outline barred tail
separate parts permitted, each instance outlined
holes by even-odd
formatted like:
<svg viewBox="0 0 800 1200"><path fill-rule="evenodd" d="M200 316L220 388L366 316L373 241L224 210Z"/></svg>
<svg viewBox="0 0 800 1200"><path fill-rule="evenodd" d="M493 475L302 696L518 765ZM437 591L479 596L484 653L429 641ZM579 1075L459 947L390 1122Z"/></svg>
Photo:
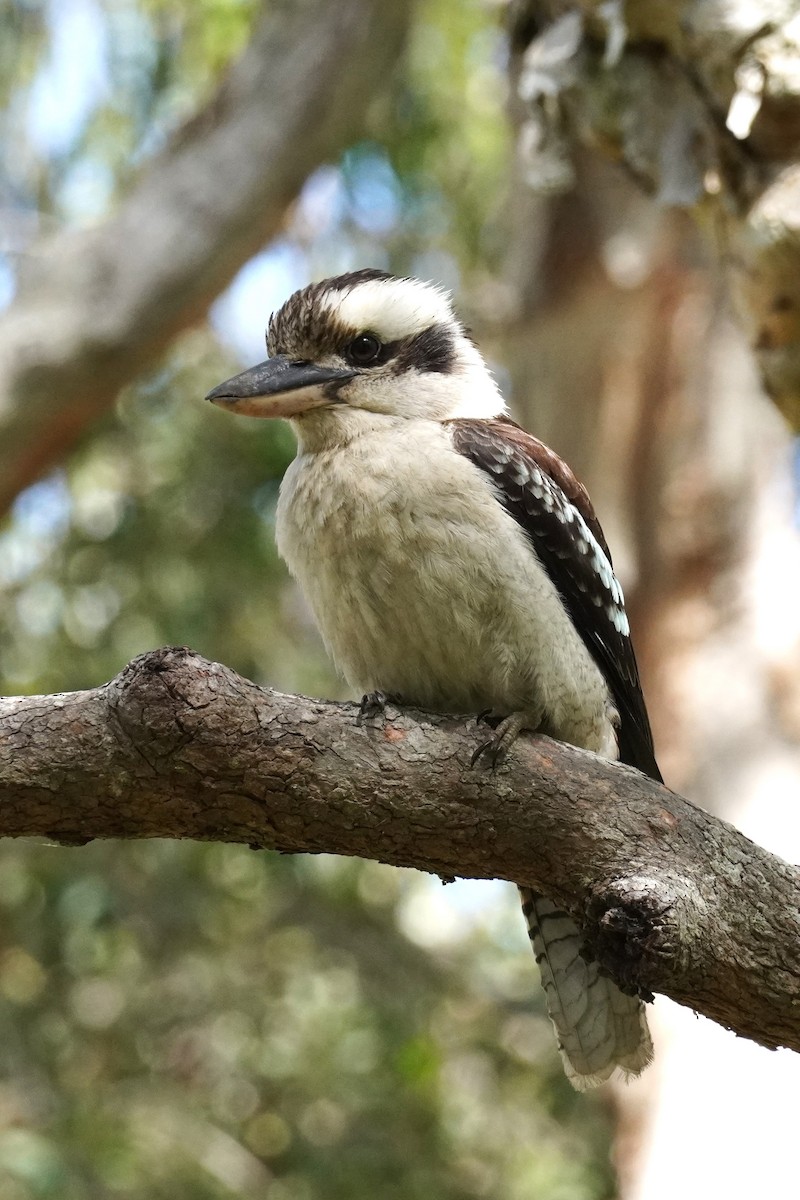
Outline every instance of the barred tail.
<svg viewBox="0 0 800 1200"><path fill-rule="evenodd" d="M554 1026L567 1077L576 1089L585 1090L604 1083L618 1067L626 1078L638 1075L652 1060L652 1046L643 1004L638 998L627 996L610 980L600 976L597 963L588 963L580 956L580 931L573 918L548 899L526 888L519 888L523 910L541 975L549 1015Z"/></svg>

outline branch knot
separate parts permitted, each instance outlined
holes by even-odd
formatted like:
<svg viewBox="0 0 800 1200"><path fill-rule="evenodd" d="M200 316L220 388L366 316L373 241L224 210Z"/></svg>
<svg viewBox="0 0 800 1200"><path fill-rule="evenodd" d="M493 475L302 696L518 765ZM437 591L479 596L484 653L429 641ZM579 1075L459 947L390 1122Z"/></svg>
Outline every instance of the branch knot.
<svg viewBox="0 0 800 1200"><path fill-rule="evenodd" d="M647 1002L653 1002L654 995L648 984L650 980L661 977L664 970L674 965L678 948L675 914L676 896L662 879L638 876L597 884L593 887L585 906L582 953L590 961L597 961L603 974L614 980L624 993L637 996Z"/></svg>

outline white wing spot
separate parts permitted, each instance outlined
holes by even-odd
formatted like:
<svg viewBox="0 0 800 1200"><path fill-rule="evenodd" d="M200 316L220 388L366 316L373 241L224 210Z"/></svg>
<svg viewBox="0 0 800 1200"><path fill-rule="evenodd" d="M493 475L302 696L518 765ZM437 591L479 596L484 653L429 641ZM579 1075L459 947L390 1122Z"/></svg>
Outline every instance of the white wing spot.
<svg viewBox="0 0 800 1200"><path fill-rule="evenodd" d="M630 628L627 616L623 608L612 606L606 606L606 616L620 634L628 636L630 632Z"/></svg>

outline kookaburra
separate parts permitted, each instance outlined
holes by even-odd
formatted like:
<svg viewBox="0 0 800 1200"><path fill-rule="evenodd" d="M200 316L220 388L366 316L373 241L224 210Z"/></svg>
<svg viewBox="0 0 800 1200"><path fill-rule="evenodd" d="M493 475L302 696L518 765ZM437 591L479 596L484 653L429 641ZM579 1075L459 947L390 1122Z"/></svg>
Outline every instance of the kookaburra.
<svg viewBox="0 0 800 1200"><path fill-rule="evenodd" d="M277 510L277 547L306 596L328 649L347 681L361 693L394 696L420 708L448 712L490 712L500 720L490 752L496 759L525 727L634 766L660 780L620 585L587 492L560 457L513 422L484 360L438 286L373 270L363 270L310 285L292 295L268 323L268 360L213 389L208 398L233 413L289 419L297 437L298 453L283 479ZM600 1084L615 1072L635 1076L651 1061L652 1049L642 1002L622 991L580 955L580 932L572 916L530 889L521 888L524 911L567 1075L579 1090Z"/></svg>

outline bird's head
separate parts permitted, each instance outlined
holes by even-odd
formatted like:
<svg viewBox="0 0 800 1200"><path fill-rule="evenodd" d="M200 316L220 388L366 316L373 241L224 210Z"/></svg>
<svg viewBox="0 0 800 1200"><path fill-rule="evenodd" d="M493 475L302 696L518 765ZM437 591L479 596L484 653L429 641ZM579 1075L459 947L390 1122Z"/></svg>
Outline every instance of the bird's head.
<svg viewBox="0 0 800 1200"><path fill-rule="evenodd" d="M440 421L458 417L492 417L504 411L504 402L482 357L451 308L448 296L434 285L373 270L364 270L315 283L293 294L271 318L267 333L268 360L216 387L207 398L219 406L242 415L291 418L301 439L330 442L351 436L361 428L373 428L386 420L427 419Z"/></svg>

